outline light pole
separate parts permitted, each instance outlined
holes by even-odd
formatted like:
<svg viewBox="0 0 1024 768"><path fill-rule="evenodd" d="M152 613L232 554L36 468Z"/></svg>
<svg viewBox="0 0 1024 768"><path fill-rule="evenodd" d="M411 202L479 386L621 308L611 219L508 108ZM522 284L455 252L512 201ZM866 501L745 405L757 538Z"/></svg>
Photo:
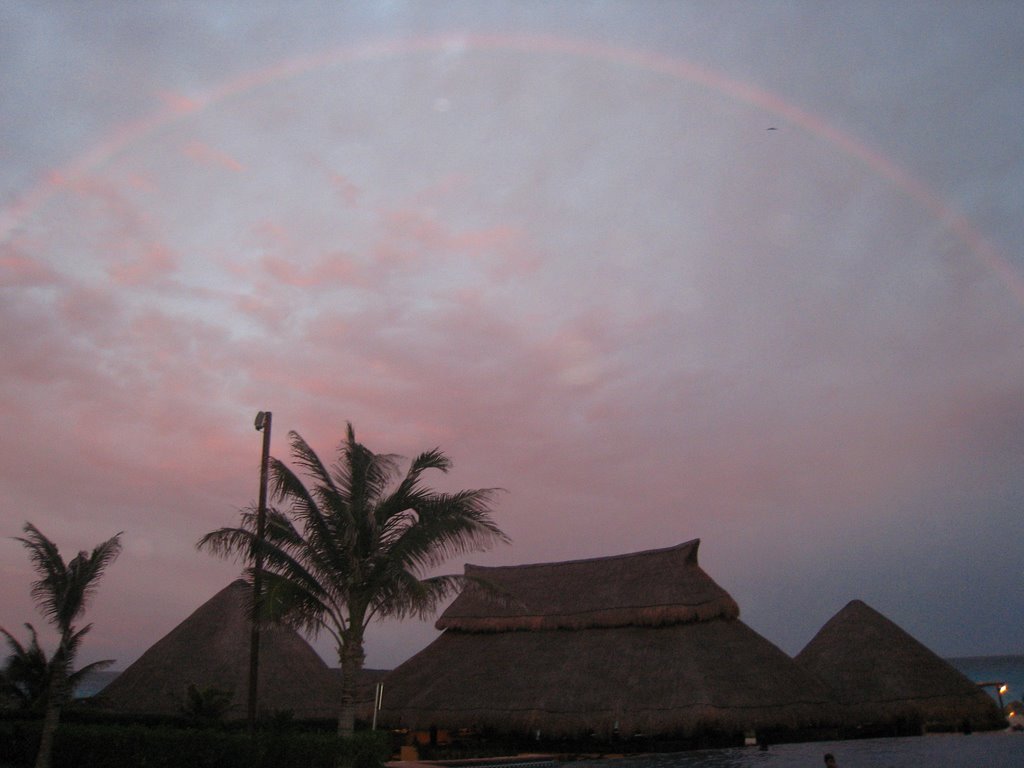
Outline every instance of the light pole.
<svg viewBox="0 0 1024 768"><path fill-rule="evenodd" d="M1001 714L1005 715L1003 699L1003 694L1008 692L1008 685L1002 681L996 681L992 682L981 682L977 685L982 688L991 687L995 688L998 699L1000 712Z"/></svg>
<svg viewBox="0 0 1024 768"><path fill-rule="evenodd" d="M260 474L260 482L256 537L252 550L253 568L253 601L254 611L251 623L249 681L247 713L249 728L254 733L257 715L259 658L260 643L259 620L255 610L259 605L261 591L263 555L261 546L265 538L268 466L272 413L260 411L255 418L255 430L263 432Z"/></svg>

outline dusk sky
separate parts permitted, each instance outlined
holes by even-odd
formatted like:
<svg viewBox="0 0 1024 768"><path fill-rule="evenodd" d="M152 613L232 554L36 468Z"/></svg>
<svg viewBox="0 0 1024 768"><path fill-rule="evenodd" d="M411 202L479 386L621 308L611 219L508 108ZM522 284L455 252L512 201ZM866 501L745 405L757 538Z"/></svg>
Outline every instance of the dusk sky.
<svg viewBox="0 0 1024 768"><path fill-rule="evenodd" d="M197 551L194 543L257 498L261 435L252 428L257 410L273 411L273 455L287 459L286 433L293 429L329 458L351 420L362 443L407 457L439 445L455 463L438 488L501 487L494 516L513 544L451 561L445 570L613 555L701 539L701 566L736 599L747 624L793 655L850 599L863 599L943 656L1024 652L1024 5L1019 2L211 2L0 2L0 625L27 639L22 623L45 624L28 597L33 571L15 536L31 520L69 557L123 529L125 550L100 583L81 662L113 657L121 670L240 573L240 566ZM437 636L432 621L377 624L367 637L367 666L395 667ZM337 664L325 638L314 646Z"/></svg>

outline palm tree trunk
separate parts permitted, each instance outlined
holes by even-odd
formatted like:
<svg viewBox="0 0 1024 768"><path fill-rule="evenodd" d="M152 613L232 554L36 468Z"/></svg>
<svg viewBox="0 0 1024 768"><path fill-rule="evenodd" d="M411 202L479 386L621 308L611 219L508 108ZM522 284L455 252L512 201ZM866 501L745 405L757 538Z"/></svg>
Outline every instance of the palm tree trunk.
<svg viewBox="0 0 1024 768"><path fill-rule="evenodd" d="M59 724L62 705L64 699L66 686L66 676L55 658L54 666L47 695L47 702L43 724L40 744L35 763L35 768L50 768L53 742Z"/></svg>
<svg viewBox="0 0 1024 768"><path fill-rule="evenodd" d="M365 655L361 634L351 632L344 637L340 657L342 682L341 689L341 704L338 721L338 736L344 738L351 738L354 732L356 695L357 685L365 660Z"/></svg>

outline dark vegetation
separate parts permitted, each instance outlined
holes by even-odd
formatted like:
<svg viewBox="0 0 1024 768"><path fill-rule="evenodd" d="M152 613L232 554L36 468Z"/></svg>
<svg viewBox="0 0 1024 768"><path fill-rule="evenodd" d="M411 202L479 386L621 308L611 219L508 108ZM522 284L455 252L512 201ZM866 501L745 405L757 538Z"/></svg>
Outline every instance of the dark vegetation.
<svg viewBox="0 0 1024 768"><path fill-rule="evenodd" d="M350 739L339 739L335 732L336 722L294 722L279 718L264 724L251 735L244 722L198 725L185 714L177 718L116 718L84 710L68 709L54 737L51 758L52 768L266 768L333 768L339 764L348 768L379 768L392 752L392 736L384 731L357 731ZM42 721L17 712L0 712L0 765L4 768L28 768L33 765L40 740Z"/></svg>
<svg viewBox="0 0 1024 768"><path fill-rule="evenodd" d="M32 583L31 594L36 606L59 635L58 647L49 661L39 644L34 627L27 623L32 639L27 649L10 632L0 629L13 651L0 674L0 696L18 701L25 710L42 709L44 714L33 753L35 768L51 768L52 747L62 714L77 676L86 674L90 669L100 669L112 662L105 660L73 673L74 663L82 642L93 626L76 624L83 616L87 605L97 588L100 577L121 551L120 533L93 548L92 552L82 551L66 563L56 545L29 522L22 527L25 536L15 538L27 549L37 580Z"/></svg>

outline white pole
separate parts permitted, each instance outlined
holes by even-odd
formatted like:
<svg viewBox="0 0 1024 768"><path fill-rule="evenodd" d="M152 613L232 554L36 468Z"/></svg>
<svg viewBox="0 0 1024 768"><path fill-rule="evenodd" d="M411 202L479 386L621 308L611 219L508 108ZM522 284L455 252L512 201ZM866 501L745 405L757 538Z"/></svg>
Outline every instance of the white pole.
<svg viewBox="0 0 1024 768"><path fill-rule="evenodd" d="M374 708L372 726L372 730L376 730L377 724L377 714L382 705L383 683L377 682L375 689Z"/></svg>

